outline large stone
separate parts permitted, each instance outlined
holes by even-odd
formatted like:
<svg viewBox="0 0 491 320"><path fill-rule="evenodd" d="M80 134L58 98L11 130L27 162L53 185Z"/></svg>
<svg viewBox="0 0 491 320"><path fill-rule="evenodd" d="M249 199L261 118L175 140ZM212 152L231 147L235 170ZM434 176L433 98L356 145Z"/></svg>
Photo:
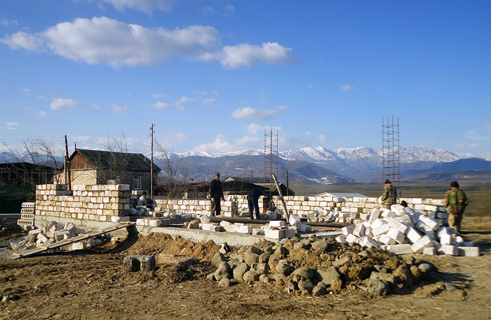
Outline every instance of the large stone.
<svg viewBox="0 0 491 320"><path fill-rule="evenodd" d="M269 265L265 263L254 263L256 264L252 264L250 269L253 271L254 271L260 275L268 273L269 269Z"/></svg>
<svg viewBox="0 0 491 320"><path fill-rule="evenodd" d="M378 296L385 296L389 294L390 292L390 288L388 284L385 281L376 279L370 279L367 286L367 291L373 295Z"/></svg>
<svg viewBox="0 0 491 320"><path fill-rule="evenodd" d="M230 279L226 278L222 278L218 283L218 286L223 287L228 287L232 284L231 283Z"/></svg>
<svg viewBox="0 0 491 320"><path fill-rule="evenodd" d="M244 259L247 264L250 265L254 264L259 262L259 254L255 253L251 251L246 251L244 254Z"/></svg>
<svg viewBox="0 0 491 320"><path fill-rule="evenodd" d="M123 266L125 270L131 272L135 272L140 270L140 262L136 256L126 256L123 260Z"/></svg>
<svg viewBox="0 0 491 320"><path fill-rule="evenodd" d="M222 262L214 273L216 281L219 281L224 278L230 278L230 267L228 263L226 262Z"/></svg>
<svg viewBox="0 0 491 320"><path fill-rule="evenodd" d="M188 266L193 265L199 263L199 260L196 258L183 255L167 254L162 253L158 255L156 259L158 264L175 265L181 265Z"/></svg>
<svg viewBox="0 0 491 320"><path fill-rule="evenodd" d="M323 239L321 240L316 241L311 244L312 249L319 252L323 252L328 248L328 244L326 240Z"/></svg>
<svg viewBox="0 0 491 320"><path fill-rule="evenodd" d="M293 273L293 274L305 279L312 279L315 277L315 273L313 269L311 269L308 267L299 267L301 268L297 268Z"/></svg>
<svg viewBox="0 0 491 320"><path fill-rule="evenodd" d="M326 270L318 270L317 273L319 278L319 282L322 282L325 286L331 285L332 280L335 279L340 279L341 275L336 267L333 266Z"/></svg>
<svg viewBox="0 0 491 320"><path fill-rule="evenodd" d="M213 257L211 262L213 266L218 267L221 263L226 262L226 258L222 253L218 252L213 256Z"/></svg>
<svg viewBox="0 0 491 320"><path fill-rule="evenodd" d="M314 287L313 283L309 280L300 280L297 285L301 292L305 294L306 293L311 294Z"/></svg>
<svg viewBox="0 0 491 320"><path fill-rule="evenodd" d="M243 281L243 274L249 270L249 266L245 263L240 263L233 271L233 278L239 281Z"/></svg>
<svg viewBox="0 0 491 320"><path fill-rule="evenodd" d="M259 279L260 275L254 271L248 270L250 271L245 272L243 276L243 280L247 282L259 281Z"/></svg>
<svg viewBox="0 0 491 320"><path fill-rule="evenodd" d="M321 296L325 295L327 291L327 287L321 282L320 282L313 288L312 293L312 295L315 296Z"/></svg>
<svg viewBox="0 0 491 320"><path fill-rule="evenodd" d="M295 270L292 262L285 259L279 261L275 268L277 272L282 274L286 276L290 275L294 270Z"/></svg>

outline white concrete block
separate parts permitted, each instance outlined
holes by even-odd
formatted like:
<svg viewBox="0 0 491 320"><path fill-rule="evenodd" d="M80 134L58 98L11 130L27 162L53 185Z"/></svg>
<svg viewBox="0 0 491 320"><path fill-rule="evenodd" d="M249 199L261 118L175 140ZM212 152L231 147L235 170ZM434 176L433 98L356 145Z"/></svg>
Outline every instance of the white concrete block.
<svg viewBox="0 0 491 320"><path fill-rule="evenodd" d="M280 227L285 226L285 221L281 220L272 220L274 221L270 221L269 224L272 227Z"/></svg>
<svg viewBox="0 0 491 320"><path fill-rule="evenodd" d="M404 242L405 238L405 234L398 230L394 228L392 228L387 232L387 236L391 238L399 244L401 244Z"/></svg>
<svg viewBox="0 0 491 320"><path fill-rule="evenodd" d="M432 247L434 246L431 240L428 236L424 235L416 242L412 245L412 248L415 253L422 253L424 248L427 247Z"/></svg>
<svg viewBox="0 0 491 320"><path fill-rule="evenodd" d="M440 243L443 245L453 245L455 244L455 240L454 240L453 236L452 236L448 234L442 234L440 238Z"/></svg>
<svg viewBox="0 0 491 320"><path fill-rule="evenodd" d="M265 238L276 239L291 238L295 236L295 230L289 229L274 230L272 229L266 229L265 228L264 233Z"/></svg>
<svg viewBox="0 0 491 320"><path fill-rule="evenodd" d="M343 235L348 236L348 235L353 233L354 229L354 226L347 226L342 228Z"/></svg>
<svg viewBox="0 0 491 320"><path fill-rule="evenodd" d="M379 219L381 212L382 211L378 208L374 208L371 213L369 220L370 223L372 223L378 219Z"/></svg>
<svg viewBox="0 0 491 320"><path fill-rule="evenodd" d="M423 254L428 255L434 255L432 256L436 255L436 248L434 247L427 247L423 249Z"/></svg>
<svg viewBox="0 0 491 320"><path fill-rule="evenodd" d="M405 234L408 228L406 225L400 222L393 218L391 218L388 220L388 224L391 228L396 229L402 233Z"/></svg>
<svg viewBox="0 0 491 320"><path fill-rule="evenodd" d="M349 234L346 238L346 242L351 243L358 243L359 239L358 237L353 234Z"/></svg>
<svg viewBox="0 0 491 320"><path fill-rule="evenodd" d="M388 224L384 224L374 229L372 229L372 234L375 236L381 235L386 233L388 232L390 228Z"/></svg>
<svg viewBox="0 0 491 320"><path fill-rule="evenodd" d="M378 241L386 245L395 245L396 243L396 241L388 236L387 234L383 234L378 237L379 240Z"/></svg>
<svg viewBox="0 0 491 320"><path fill-rule="evenodd" d="M427 226L432 230L434 231L435 230L438 228L438 222L433 219L430 218L422 215L420 217L419 215L419 220Z"/></svg>
<svg viewBox="0 0 491 320"><path fill-rule="evenodd" d="M237 226L237 233L244 234L252 234L252 228L253 230L252 226L249 226L243 225L241 226Z"/></svg>
<svg viewBox="0 0 491 320"><path fill-rule="evenodd" d="M362 237L365 236L365 230L366 228L364 224L358 224L354 227L353 234L358 237Z"/></svg>
<svg viewBox="0 0 491 320"><path fill-rule="evenodd" d="M459 252L458 247L451 245L442 245L441 248L438 249L438 254L443 254L455 256L459 254Z"/></svg>
<svg viewBox="0 0 491 320"><path fill-rule="evenodd" d="M478 257L480 256L480 248L478 247L458 247L458 254L459 256Z"/></svg>
<svg viewBox="0 0 491 320"><path fill-rule="evenodd" d="M228 224L226 225L222 225L222 228L227 232L232 233L236 233L237 231L237 226L234 224Z"/></svg>
<svg viewBox="0 0 491 320"><path fill-rule="evenodd" d="M334 239L338 242L343 244L346 243L346 237L345 235L342 235L338 236Z"/></svg>
<svg viewBox="0 0 491 320"><path fill-rule="evenodd" d="M414 253L410 244L399 244L397 245L388 245L386 249L387 250L399 255L408 254L412 254Z"/></svg>
<svg viewBox="0 0 491 320"><path fill-rule="evenodd" d="M384 219L379 219L375 220L375 221L371 223L371 226L372 230L377 228L385 224L387 224L387 221Z"/></svg>

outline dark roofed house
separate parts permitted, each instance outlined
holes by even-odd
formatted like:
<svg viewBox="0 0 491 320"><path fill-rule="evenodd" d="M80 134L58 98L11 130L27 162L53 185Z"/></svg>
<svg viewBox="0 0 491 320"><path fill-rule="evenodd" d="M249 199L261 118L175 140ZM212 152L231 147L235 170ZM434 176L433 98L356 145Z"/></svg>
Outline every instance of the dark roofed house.
<svg viewBox="0 0 491 320"><path fill-rule="evenodd" d="M251 188L255 186L259 186L264 187L267 191L271 191L272 195L278 195L275 184L268 178L258 178L236 177L228 177L221 181L224 185L224 191L225 189L225 185L234 185L234 189L241 188L236 185L241 183L243 189ZM285 196L290 195L290 196L294 195L294 190L287 188L283 183L279 182L278 183L284 197ZM248 190L244 192L247 194Z"/></svg>
<svg viewBox="0 0 491 320"><path fill-rule="evenodd" d="M84 185L105 184L111 180L115 180L119 183L125 184L129 184L132 189L144 189L148 190L150 188L151 166L151 161L142 154L119 152L82 149L76 149L69 159L72 185ZM156 178L161 169L153 163L154 182L158 180Z"/></svg>

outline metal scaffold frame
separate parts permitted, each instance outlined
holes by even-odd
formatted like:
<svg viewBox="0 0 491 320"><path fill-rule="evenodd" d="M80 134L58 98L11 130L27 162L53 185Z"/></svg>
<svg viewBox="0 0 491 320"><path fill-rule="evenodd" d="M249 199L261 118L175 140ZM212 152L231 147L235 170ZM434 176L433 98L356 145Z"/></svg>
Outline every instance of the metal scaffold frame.
<svg viewBox="0 0 491 320"><path fill-rule="evenodd" d="M265 129L264 148L264 177L269 179L269 187L272 191L275 185L273 175L278 176L279 164L278 141L278 130L275 131L271 128L269 132Z"/></svg>
<svg viewBox="0 0 491 320"><path fill-rule="evenodd" d="M397 117L395 122L393 115L391 119L387 118L387 119L382 118L382 140L383 146L382 150L383 154L383 172L382 181L385 181L387 179L391 180L393 185L399 186L400 182L400 157L399 134L399 117Z"/></svg>

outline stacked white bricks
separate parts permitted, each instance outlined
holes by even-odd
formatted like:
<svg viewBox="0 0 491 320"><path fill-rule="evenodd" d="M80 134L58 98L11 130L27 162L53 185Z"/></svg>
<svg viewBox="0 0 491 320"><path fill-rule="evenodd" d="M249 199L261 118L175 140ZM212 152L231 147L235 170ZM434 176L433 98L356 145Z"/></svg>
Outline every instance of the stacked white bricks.
<svg viewBox="0 0 491 320"><path fill-rule="evenodd" d="M119 222L119 217L128 215L130 207L130 190L129 185L125 184L117 185L74 185L71 191L67 190L67 186L59 184L50 184L46 185L38 185L36 188L36 214L43 216L50 216L83 220L88 220L106 222Z"/></svg>
<svg viewBox="0 0 491 320"><path fill-rule="evenodd" d="M373 209L372 216L365 221L359 222L354 226L349 226L342 228L343 235L335 239L342 243L357 243L363 246L372 247L380 247L398 254L411 254L415 253L433 255L439 254L454 255L479 256L480 252L478 247L472 247L472 243L465 243L461 237L454 237L455 229L448 227L440 227L437 218L433 218L410 208L404 208L399 205L393 205L390 211L383 209L381 210L377 208Z"/></svg>
<svg viewBox="0 0 491 320"><path fill-rule="evenodd" d="M17 220L17 224L23 228L25 230L29 230L34 228L35 222L35 202L23 202L21 205L21 218Z"/></svg>
<svg viewBox="0 0 491 320"><path fill-rule="evenodd" d="M377 219L372 212L374 208L379 208L378 198L370 197L344 197L346 198L327 196L314 196L310 197L302 196L285 196L283 198L290 213L301 218L307 218L309 222L328 222L351 223L355 224L361 221L366 221L370 218ZM434 218L438 225L442 225L446 224L448 215L443 205L443 199L400 198L407 202L409 207L417 210L426 216ZM210 200L205 199L199 200L173 199L167 200L156 200L158 206L162 207L169 211L180 211L194 214L195 215L209 215L211 208ZM221 201L222 213L224 216L229 217L236 215L247 215L247 199L245 195L226 195L226 201ZM275 196L273 199L277 207L279 212L283 213L283 209L280 200ZM260 212L264 213L263 202L259 201ZM132 201L136 201L136 195Z"/></svg>

